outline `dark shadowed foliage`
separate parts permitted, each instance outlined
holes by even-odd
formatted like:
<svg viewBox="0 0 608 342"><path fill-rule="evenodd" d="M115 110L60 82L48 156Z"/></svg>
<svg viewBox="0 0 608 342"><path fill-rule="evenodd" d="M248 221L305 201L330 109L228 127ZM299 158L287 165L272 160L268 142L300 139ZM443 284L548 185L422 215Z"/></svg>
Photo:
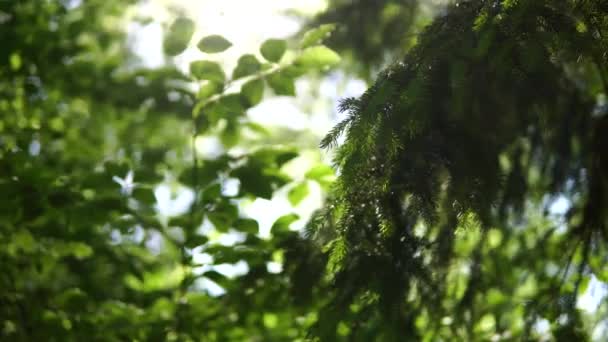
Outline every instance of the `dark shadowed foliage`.
<svg viewBox="0 0 608 342"><path fill-rule="evenodd" d="M351 336L359 341L379 336L387 340L485 340L496 335L515 340L534 338L532 327L539 318L549 319L556 340L586 340L592 327L576 307L577 296L584 292L591 276L605 282L608 233L608 179L606 95L608 74L606 5L600 1L519 1L471 1L457 3L425 29L414 46L401 61L384 70L363 97L343 100L341 108L347 115L322 142L322 147L333 147L342 134L346 141L336 149L335 166L341 171L328 208L320 214L310 233L330 231L328 271L332 274L333 301L323 309L315 331L325 340L332 340L340 320L350 322ZM551 218L549 207L559 198L570 204L561 222Z"/></svg>

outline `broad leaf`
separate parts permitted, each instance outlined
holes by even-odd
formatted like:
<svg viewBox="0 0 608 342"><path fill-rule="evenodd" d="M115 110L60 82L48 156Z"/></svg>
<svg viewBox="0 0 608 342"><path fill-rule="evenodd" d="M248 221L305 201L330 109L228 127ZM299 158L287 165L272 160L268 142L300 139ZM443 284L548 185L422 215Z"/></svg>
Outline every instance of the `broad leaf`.
<svg viewBox="0 0 608 342"><path fill-rule="evenodd" d="M271 234L276 235L280 235L289 232L291 224L299 219L299 216L296 214L288 214L278 218L274 223L271 228Z"/></svg>
<svg viewBox="0 0 608 342"><path fill-rule="evenodd" d="M294 78L282 72L278 72L270 75L266 78L266 80L269 86L274 92L277 95L291 96L295 96L295 83Z"/></svg>
<svg viewBox="0 0 608 342"><path fill-rule="evenodd" d="M217 53L222 52L226 50L232 46L232 43L220 35L211 35L205 37L200 40L197 46L202 52L209 53Z"/></svg>
<svg viewBox="0 0 608 342"><path fill-rule="evenodd" d="M310 30L305 33L300 43L301 48L305 48L310 47L321 43L335 30L336 26L335 24L324 24L316 28Z"/></svg>
<svg viewBox="0 0 608 342"><path fill-rule="evenodd" d="M163 41L164 52L170 56L175 56L186 50L194 32L195 26L193 21L184 17L180 17L175 20L170 27Z"/></svg>
<svg viewBox="0 0 608 342"><path fill-rule="evenodd" d="M297 206L308 194L309 192L309 188L308 183L305 181L298 184L294 187L288 192L288 198L290 202L293 206Z"/></svg>
<svg viewBox="0 0 608 342"><path fill-rule="evenodd" d="M245 218L241 218L241 219L236 220L233 225L234 228L239 231L252 234L257 234L259 230L258 222L256 220L252 219Z"/></svg>
<svg viewBox="0 0 608 342"><path fill-rule="evenodd" d="M219 83L223 83L225 80L225 75L221 67L218 63L210 61L200 60L202 61L195 61L190 64L190 71L193 76L197 79L202 80L207 80Z"/></svg>
<svg viewBox="0 0 608 342"><path fill-rule="evenodd" d="M285 40L277 39L268 39L261 45L260 51L263 57L268 61L278 63L281 59L285 52L287 47Z"/></svg>
<svg viewBox="0 0 608 342"><path fill-rule="evenodd" d="M263 97L264 89L264 84L263 80L259 79L255 79L245 83L241 88L241 93L247 101L248 106L254 106L260 103Z"/></svg>
<svg viewBox="0 0 608 342"><path fill-rule="evenodd" d="M322 187L326 187L330 185L333 180L335 179L335 175L334 171L330 166L326 165L317 165L306 172L305 177L310 180L313 180L319 183Z"/></svg>
<svg viewBox="0 0 608 342"><path fill-rule="evenodd" d="M150 206L154 205L156 203L156 199L154 193L153 188L149 187L144 187L140 186L135 188L132 194L132 196L142 203L143 204Z"/></svg>
<svg viewBox="0 0 608 342"><path fill-rule="evenodd" d="M339 55L335 52L327 47L323 46L316 46L305 49L298 58L294 61L294 65L300 66L309 69L320 69L330 67L336 65L340 60Z"/></svg>
<svg viewBox="0 0 608 342"><path fill-rule="evenodd" d="M193 248L206 244L209 240L206 236L198 235L199 234L194 234L192 235L187 237L185 244L188 248Z"/></svg>
<svg viewBox="0 0 608 342"><path fill-rule="evenodd" d="M215 209L211 212L207 214L207 216L216 229L221 232L227 232L230 227L234 221L238 218L238 208L233 204L225 201L221 203L216 205Z"/></svg>
<svg viewBox="0 0 608 342"><path fill-rule="evenodd" d="M249 76L256 73L261 70L261 64L254 55L247 54L240 57L238 61L235 69L233 72L233 79L236 79L244 77Z"/></svg>
<svg viewBox="0 0 608 342"><path fill-rule="evenodd" d="M218 81L209 81L207 82L201 86L198 92L197 97L198 100L203 100L215 95L221 93L223 86L222 84L217 82Z"/></svg>

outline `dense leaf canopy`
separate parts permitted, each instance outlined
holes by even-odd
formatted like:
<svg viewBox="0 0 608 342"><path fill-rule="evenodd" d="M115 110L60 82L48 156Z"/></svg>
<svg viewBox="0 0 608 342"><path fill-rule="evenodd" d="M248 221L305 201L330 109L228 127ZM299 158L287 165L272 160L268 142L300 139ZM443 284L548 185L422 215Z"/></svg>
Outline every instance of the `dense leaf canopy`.
<svg viewBox="0 0 608 342"><path fill-rule="evenodd" d="M403 60L386 69L362 97L343 100L341 108L347 115L322 142L323 147L333 146L342 133L347 138L336 152L335 163L340 172L330 209L320 215L316 230L336 232L330 248L329 270L333 275L333 289L337 295L325 315L342 317L348 313L373 335L398 340L405 334L415 341L423 337L433 340L439 337L471 340L489 338L495 331L514 339L529 338L531 326L537 316L560 322L555 325L555 337L561 340L583 340L585 335L579 312L575 309L576 299L591 274L604 280L608 235L608 171L605 98L608 72L605 3L590 1L583 2L523 1L474 1L457 3L425 29ZM547 221L547 208L561 195L571 204L562 223ZM333 320L320 319L319 329L325 337L325 324ZM522 295L521 281L529 283L530 289ZM450 324L439 323L435 317L447 317Z"/></svg>
<svg viewBox="0 0 608 342"><path fill-rule="evenodd" d="M269 64L250 54L242 56L231 77L218 62L203 60L192 62L187 76L172 65L156 69L144 69L124 45L125 2L101 0L73 4L61 1L13 1L1 3L1 91L0 188L3 194L0 221L2 275L0 285L1 339L31 341L130 340L286 340L305 334L308 313L291 302L290 291L299 291L296 296L303 304L311 294L310 286L293 288L285 273L269 273L266 263L314 253L289 228L289 216L275 224L273 239L261 239L257 222L241 214L237 202L251 198L272 198L274 190L292 181L280 168L300 153L289 146L264 145L269 132L245 117L246 110L261 101L267 86L278 94L294 94L294 79L314 69L326 67L337 62L335 52L317 45L293 53L302 58L302 66L293 61L278 65L287 43L275 39L263 44L262 54ZM163 49L168 56L178 55L192 43L195 22L180 16L167 26ZM194 139L205 134L219 137L224 146L247 145L251 147L243 153L208 158L192 150ZM195 199L185 214L162 214L159 199L159 183L176 195L194 191ZM232 44L217 34L202 38L197 47L205 53L220 53ZM215 270L214 265L234 264L245 259L250 272L233 279ZM237 194L223 191L228 177L241 182ZM217 237L227 232L238 237L236 245L222 245ZM226 295L208 294L209 282L222 287ZM200 230L203 219L211 225L212 231ZM245 84L235 84L236 79L246 79Z"/></svg>
<svg viewBox="0 0 608 342"><path fill-rule="evenodd" d="M289 40L271 38L237 58L232 69L221 58L239 47L220 32L197 33L197 23L182 10L163 23L163 66L147 69L130 47L125 27L156 21L134 16L140 2L107 0L65 1L0 1L0 267L0 339L11 341L493 341L601 341L608 333L608 305L605 294L608 270L608 5L603 0L472 0L445 4L439 1L328 1L328 8L310 21L307 31ZM320 162L319 149L306 146L305 137L326 132L301 132L260 125L247 113L270 97L305 97L296 81L314 83L337 66L342 73L376 79L361 97L343 99L339 107L343 117L320 143L333 156L334 168ZM283 197L291 206L267 209L275 220L268 226L248 215L247 205ZM319 189L326 199L301 231L292 229L299 218L292 209L305 204ZM604 290L593 295L591 309L580 304L593 286ZM187 48L203 57L180 67ZM220 147L211 152L201 149L214 140Z"/></svg>

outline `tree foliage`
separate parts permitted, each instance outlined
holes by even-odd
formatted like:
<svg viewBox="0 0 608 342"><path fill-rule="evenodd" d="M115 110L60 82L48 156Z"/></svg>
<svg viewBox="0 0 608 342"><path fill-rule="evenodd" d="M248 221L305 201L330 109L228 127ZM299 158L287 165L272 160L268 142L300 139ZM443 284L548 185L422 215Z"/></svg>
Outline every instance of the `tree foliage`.
<svg viewBox="0 0 608 342"><path fill-rule="evenodd" d="M495 335L517 340L531 338L532 324L540 317L550 320L557 340L584 340L588 337L575 301L592 275L604 280L608 231L608 178L605 95L607 87L606 6L600 1L474 1L457 3L422 32L417 43L402 60L387 68L361 97L343 100L340 108L347 115L322 142L323 147L333 146L342 134L346 141L336 149L335 164L340 173L330 206L320 217L312 232L330 230L328 268L335 297L322 313L317 327L322 340L332 340L339 322L347 316L352 325L350 336L363 340L382 335L385 340L488 339ZM548 207L560 195L572 203L562 223L547 219Z"/></svg>
<svg viewBox="0 0 608 342"><path fill-rule="evenodd" d="M273 146L262 143L270 133L249 120L245 113L267 95L266 87L280 94L294 95L294 81L306 73L337 63L337 54L317 43L307 49L296 47L290 50L291 58L281 62L287 43L274 38L264 43L260 53L266 62L251 54L242 55L234 71L228 71L218 62L204 59L192 62L189 74L184 74L171 64L157 69L143 69L125 46L125 8L136 2L96 0L73 4L65 1L5 1L0 4L1 30L0 132L0 188L3 194L0 218L0 234L2 275L0 285L0 339L18 341L78 341L88 339L103 341L291 340L304 334L309 324L310 280L291 282L290 275L305 278L297 265L280 272L270 272L266 264L318 254L289 227L292 215L276 222L271 238L260 238L258 223L240 212L238 203L248 199L271 198L275 191L293 181L282 167L300 154L291 146ZM163 41L165 54L176 57L192 44L195 22L180 16L168 25ZM176 193L193 193L195 198L184 213L162 214L159 185ZM201 135L217 136L226 149L238 145L249 147L242 152L210 157L197 153L193 146ZM221 53L233 44L218 34L203 37L196 46L204 53ZM218 269L245 261L249 272L229 277ZM227 178L240 182L236 194L225 191ZM236 243L226 244L219 237L226 233L238 237ZM322 272L321 256L308 264ZM211 286L221 286L223 293L209 293ZM294 306L291 294L302 302ZM246 138L244 132L254 133L255 138Z"/></svg>
<svg viewBox="0 0 608 342"><path fill-rule="evenodd" d="M336 30L327 38L327 44L345 56L351 57L351 67L361 76L365 78L373 78L379 69L394 59L400 57L415 41L415 37L419 29L427 23L430 11L439 6L428 1L406 0L391 0L385 1L363 0L348 1L340 0L331 0L328 5L328 9L318 15L308 24L313 27L338 24Z"/></svg>

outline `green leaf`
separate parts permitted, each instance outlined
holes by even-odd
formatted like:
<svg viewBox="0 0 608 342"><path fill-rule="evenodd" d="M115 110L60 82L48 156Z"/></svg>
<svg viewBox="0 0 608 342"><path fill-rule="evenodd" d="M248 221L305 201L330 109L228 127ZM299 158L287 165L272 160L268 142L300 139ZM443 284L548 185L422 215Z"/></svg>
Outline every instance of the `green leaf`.
<svg viewBox="0 0 608 342"><path fill-rule="evenodd" d="M306 172L305 177L312 180L318 181L326 177L330 177L334 175L334 171L333 170L330 166L322 164L323 165L318 165L312 168L308 171Z"/></svg>
<svg viewBox="0 0 608 342"><path fill-rule="evenodd" d="M163 47L164 51L167 55L174 56L178 55L186 49L191 39L195 29L194 21L184 17L180 17L175 20L170 27L168 32L163 41Z"/></svg>
<svg viewBox="0 0 608 342"><path fill-rule="evenodd" d="M320 69L330 67L336 65L340 61L340 57L337 53L325 46L315 46L306 49L298 56L294 62L294 65L300 66L309 69Z"/></svg>
<svg viewBox="0 0 608 342"><path fill-rule="evenodd" d="M291 160L299 156L298 152L296 150L289 148L265 147L264 148L260 148L254 151L251 156L262 163L279 168Z"/></svg>
<svg viewBox="0 0 608 342"><path fill-rule="evenodd" d="M216 115L221 115L217 119L230 118L236 118L244 112L245 108L243 107L242 98L240 94L229 94L224 96L223 96L218 100L217 105L214 109Z"/></svg>
<svg viewBox="0 0 608 342"><path fill-rule="evenodd" d="M233 94L224 95L213 101L207 104L204 110L202 111L206 120L213 125L222 120L228 120L228 123L238 121L239 117L243 115L246 109L244 106L244 101L243 96L239 93L231 93Z"/></svg>
<svg viewBox="0 0 608 342"><path fill-rule="evenodd" d="M278 325L279 321L278 317L276 314L270 313L264 313L263 316L263 323L266 328L271 329L275 328Z"/></svg>
<svg viewBox="0 0 608 342"><path fill-rule="evenodd" d="M238 208L234 204L224 201L216 206L215 210L207 214L208 218L217 230L221 232L227 232L230 227L234 221L238 218Z"/></svg>
<svg viewBox="0 0 608 342"><path fill-rule="evenodd" d="M204 100L209 98L220 93L222 93L221 92L223 88L223 84L215 81L208 81L200 87L197 97L198 100Z"/></svg>
<svg viewBox="0 0 608 342"><path fill-rule="evenodd" d="M210 240L205 236L200 235L196 234L193 234L195 235L188 236L185 242L186 247L190 248L194 248L205 244Z"/></svg>
<svg viewBox="0 0 608 342"><path fill-rule="evenodd" d="M248 166L241 167L233 171L231 175L239 179L241 183L241 191L255 196L267 199L271 199L274 191L272 184L272 180L264 175L261 169L255 166L246 165Z"/></svg>
<svg viewBox="0 0 608 342"><path fill-rule="evenodd" d="M276 160L276 162L280 168L282 166L286 163L299 156L299 153L294 151L282 151L277 155Z"/></svg>
<svg viewBox="0 0 608 342"><path fill-rule="evenodd" d="M170 218L167 224L168 227L180 227L189 229L192 224L192 219L191 215L188 213L183 215L175 216Z"/></svg>
<svg viewBox="0 0 608 342"><path fill-rule="evenodd" d="M331 33L335 30L336 26L337 25L329 23L331 24L325 24L321 25L317 28L312 29L304 33L304 35L300 43L301 48L306 48L312 46L322 43L325 39L329 37Z"/></svg>
<svg viewBox="0 0 608 342"><path fill-rule="evenodd" d="M210 280L211 280L221 286L226 284L229 280L226 276L216 271L212 270L208 271L206 271L202 276Z"/></svg>
<svg viewBox="0 0 608 342"><path fill-rule="evenodd" d="M608 282L608 268L603 265L605 265L605 261L602 257L598 255L595 255L590 257L589 266L590 266L593 273L600 281L604 282Z"/></svg>
<svg viewBox="0 0 608 342"><path fill-rule="evenodd" d="M29 231L25 229L21 229L14 234L10 245L11 249L15 249L21 251L28 252L32 252L36 247L36 241L32 235Z"/></svg>
<svg viewBox="0 0 608 342"><path fill-rule="evenodd" d="M183 170L178 179L183 184L191 187L194 186L193 181L196 180L199 188L205 187L219 178L219 174L228 167L228 159L225 157L221 157L214 160L203 160L197 168L198 173L194 177L194 168L190 167Z"/></svg>
<svg viewBox="0 0 608 342"><path fill-rule="evenodd" d="M264 84L263 80L259 79L255 79L245 83L241 88L241 93L244 97L248 105L252 107L260 103L263 97L264 89Z"/></svg>
<svg viewBox="0 0 608 342"><path fill-rule="evenodd" d="M221 198L222 192L222 188L221 184L217 183L210 185L203 190L201 194L200 199L202 203L212 203Z"/></svg>
<svg viewBox="0 0 608 342"><path fill-rule="evenodd" d="M63 247L64 253L67 255L71 255L78 259L83 259L88 257L93 254L93 249L88 245L84 243L78 242L70 242Z"/></svg>
<svg viewBox="0 0 608 342"><path fill-rule="evenodd" d="M231 263L229 264L237 263L239 260L248 259L248 251L242 248L236 248L236 246L224 246L215 244L206 248L205 252L213 256L213 263L217 265L218 264Z"/></svg>
<svg viewBox="0 0 608 342"><path fill-rule="evenodd" d="M243 218L236 220L233 225L236 230L252 234L257 234L259 231L259 226L257 221L253 219Z"/></svg>
<svg viewBox="0 0 608 342"><path fill-rule="evenodd" d="M228 148L234 147L239 141L241 137L240 130L240 126L236 120L228 120L226 125L222 131L220 135L220 139L223 145Z"/></svg>
<svg viewBox="0 0 608 342"><path fill-rule="evenodd" d="M237 63L237 65L233 72L233 79L236 79L244 77L249 76L256 73L261 70L261 64L254 55L247 54L240 57Z"/></svg>
<svg viewBox="0 0 608 342"><path fill-rule="evenodd" d="M156 200L154 192L152 188L146 187L136 187L133 192L133 197L142 203L151 206L155 204Z"/></svg>
<svg viewBox="0 0 608 342"><path fill-rule="evenodd" d="M318 182L321 186L325 187L329 186L334 179L335 175L334 170L330 166L321 164L323 165L318 165L312 168L305 173L305 178Z"/></svg>
<svg viewBox="0 0 608 342"><path fill-rule="evenodd" d="M249 129L253 132L259 135L268 136L270 133L267 128L263 125L253 122L245 122L243 125Z"/></svg>
<svg viewBox="0 0 608 342"><path fill-rule="evenodd" d="M225 79L225 75L221 67L218 63L210 61L200 60L202 61L195 61L190 64L190 72L196 79L214 81L212 82L224 83Z"/></svg>
<svg viewBox="0 0 608 342"><path fill-rule="evenodd" d="M11 69L15 71L19 70L22 64L22 61L20 55L17 53L12 53L10 56L10 61Z"/></svg>
<svg viewBox="0 0 608 342"><path fill-rule="evenodd" d="M121 163L113 161L106 161L104 164L104 168L106 173L111 176L117 176L122 177L127 174L130 169L130 167L127 163L121 162Z"/></svg>
<svg viewBox="0 0 608 342"><path fill-rule="evenodd" d="M152 186L159 183L163 181L164 177L161 173L154 169L144 167L140 167L133 171L137 178L138 184L146 184L146 186ZM148 151L149 153L144 157L147 158L146 162L149 161L156 163L159 163L163 161L165 151L160 149L156 151Z"/></svg>
<svg viewBox="0 0 608 342"><path fill-rule="evenodd" d="M287 183L287 177L279 173L278 169L276 169L276 165L270 164L262 158L256 158L254 154L247 162L246 164L235 169L231 172L231 176L239 179L241 185L240 190L243 193L271 200L274 190Z"/></svg>
<svg viewBox="0 0 608 342"><path fill-rule="evenodd" d="M309 193L309 189L308 184L306 181L304 181L294 187L289 191L288 195L288 199L293 206L297 206Z"/></svg>
<svg viewBox="0 0 608 342"><path fill-rule="evenodd" d="M588 276L584 276L579 280L578 295L583 295L588 289L589 284L591 279L592 278Z"/></svg>
<svg viewBox="0 0 608 342"><path fill-rule="evenodd" d="M217 53L222 52L226 50L232 46L232 43L220 35L211 35L205 37L200 40L197 46L202 52L209 53Z"/></svg>
<svg viewBox="0 0 608 342"><path fill-rule="evenodd" d="M276 95L291 96L295 96L295 85L294 78L282 72L278 72L270 75L266 79L266 80L271 89L275 92Z"/></svg>
<svg viewBox="0 0 608 342"><path fill-rule="evenodd" d="M275 221L271 228L271 233L274 235L280 235L289 232L289 228L291 224L299 219L298 215L291 213L293 214L288 214L280 217Z"/></svg>
<svg viewBox="0 0 608 342"><path fill-rule="evenodd" d="M69 288L58 295L55 300L62 306L72 310L79 310L84 305L86 305L87 296L85 292L84 292L78 288Z"/></svg>
<svg viewBox="0 0 608 342"><path fill-rule="evenodd" d="M285 75L294 79L295 79L302 76L306 74L307 72L306 68L298 65L291 64L283 68L282 68L280 72Z"/></svg>
<svg viewBox="0 0 608 342"><path fill-rule="evenodd" d="M284 54L286 50L287 46L285 40L277 39L268 39L261 45L260 51L263 57L268 61L278 63Z"/></svg>

